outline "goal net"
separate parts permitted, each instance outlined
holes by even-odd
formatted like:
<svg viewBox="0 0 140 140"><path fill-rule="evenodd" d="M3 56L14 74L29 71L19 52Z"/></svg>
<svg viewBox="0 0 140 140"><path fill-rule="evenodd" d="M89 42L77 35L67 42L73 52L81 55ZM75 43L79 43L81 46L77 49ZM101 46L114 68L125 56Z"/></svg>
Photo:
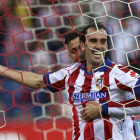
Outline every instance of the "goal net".
<svg viewBox="0 0 140 140"><path fill-rule="evenodd" d="M69 56L67 45L65 45L65 35L71 32L75 32L76 29L92 23L103 22L109 33L109 49L107 53L111 61L129 68L140 74L139 67L140 69L140 50L139 52L140 44L140 0L118 0L114 1L110 0L74 0L7 0L0 0L0 65L6 66L14 71L19 70L18 72L22 75L24 71L34 72L38 74L44 74L47 72L54 72L68 66L73 64ZM67 98L67 94L65 90L59 89L59 92L55 93L50 92L46 86L36 90L26 87L23 79L23 86L0 76L0 140L68 140L72 139L73 122L72 117L72 107ZM136 132L137 139L140 135L139 120L139 116L134 116L134 128ZM88 137L87 140L91 138L92 137Z"/></svg>

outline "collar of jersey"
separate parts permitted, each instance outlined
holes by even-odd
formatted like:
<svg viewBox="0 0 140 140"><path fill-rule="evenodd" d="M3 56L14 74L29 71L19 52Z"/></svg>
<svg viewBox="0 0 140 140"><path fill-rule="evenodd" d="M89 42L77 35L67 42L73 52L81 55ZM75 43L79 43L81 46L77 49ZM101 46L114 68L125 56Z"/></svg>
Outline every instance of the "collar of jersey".
<svg viewBox="0 0 140 140"><path fill-rule="evenodd" d="M107 58L106 56L105 61L99 69L94 71L94 73L98 71L105 72L106 72L111 65L112 62L110 61L108 57ZM84 63L80 66L79 67L83 70L84 70L85 73L90 76L90 75L94 74L92 72L90 73L87 72L85 68L86 64L86 62Z"/></svg>

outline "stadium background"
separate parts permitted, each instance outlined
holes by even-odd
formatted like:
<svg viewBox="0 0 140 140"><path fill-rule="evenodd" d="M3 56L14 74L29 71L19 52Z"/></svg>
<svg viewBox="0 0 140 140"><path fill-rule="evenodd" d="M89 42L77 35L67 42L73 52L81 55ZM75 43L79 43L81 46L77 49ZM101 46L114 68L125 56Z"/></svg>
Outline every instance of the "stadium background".
<svg viewBox="0 0 140 140"><path fill-rule="evenodd" d="M72 62L68 55L68 51L64 43L64 36L69 32L74 31L74 29L82 27L93 22L102 21L106 26L109 32L110 38L108 55L113 62L119 63L133 69L139 73L140 63L140 17L140 0L117 0L119 1L102 0L98 1L94 0L82 1L62 0L58 1L38 0L0 0L0 64L16 70L27 71L31 71L36 73L43 74L46 72L53 72L72 64ZM72 129L71 105L68 102L65 90L61 90L57 93L53 94L45 87L37 90L31 89L4 78L0 77L0 140L56 140L71 139ZM139 128L139 122L140 116L135 116L137 137L140 135Z"/></svg>

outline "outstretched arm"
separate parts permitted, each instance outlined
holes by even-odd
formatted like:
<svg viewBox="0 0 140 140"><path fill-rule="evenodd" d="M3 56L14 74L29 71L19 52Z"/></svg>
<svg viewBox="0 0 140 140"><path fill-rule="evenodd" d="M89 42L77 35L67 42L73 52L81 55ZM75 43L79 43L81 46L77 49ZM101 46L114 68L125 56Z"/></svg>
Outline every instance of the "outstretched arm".
<svg viewBox="0 0 140 140"><path fill-rule="evenodd" d="M31 72L24 71L22 72L23 71L18 71L10 69L6 67L0 65L0 76L2 76L8 79L16 82L20 84L23 84L28 87L37 89L38 88L43 87L45 84L43 80L43 75L41 75Z"/></svg>

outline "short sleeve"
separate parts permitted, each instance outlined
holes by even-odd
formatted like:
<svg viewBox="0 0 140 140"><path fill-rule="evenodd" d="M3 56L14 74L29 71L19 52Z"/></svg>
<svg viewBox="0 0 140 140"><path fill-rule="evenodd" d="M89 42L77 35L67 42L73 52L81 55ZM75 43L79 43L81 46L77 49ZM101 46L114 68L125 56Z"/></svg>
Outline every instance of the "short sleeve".
<svg viewBox="0 0 140 140"><path fill-rule="evenodd" d="M114 73L116 73L115 76L115 81L118 87L122 90L128 91L133 93L133 89L134 90L134 94L135 94L137 99L140 100L140 75L134 71L130 69L122 67L123 66L119 66L116 72Z"/></svg>
<svg viewBox="0 0 140 140"><path fill-rule="evenodd" d="M118 88L125 91L129 91L128 92L124 92L129 94L128 95L126 94L127 98L124 100L115 102L115 101L102 102L102 114L105 115L136 115L140 114L140 78L139 74L132 70L121 66L117 66L113 69L114 71L114 79L116 83ZM131 97L129 93L134 93L135 95L135 99L133 95Z"/></svg>
<svg viewBox="0 0 140 140"><path fill-rule="evenodd" d="M53 73L49 72L43 75L43 79L46 84L48 88L51 92L56 92L60 90L58 89L63 89L65 86L66 80L67 74L68 76L68 71L64 69L62 69L58 71Z"/></svg>
<svg viewBox="0 0 140 140"><path fill-rule="evenodd" d="M140 75L134 71L130 69L120 66L118 66L115 71L115 80L116 84L120 83L129 87L135 87L137 82L138 82Z"/></svg>

